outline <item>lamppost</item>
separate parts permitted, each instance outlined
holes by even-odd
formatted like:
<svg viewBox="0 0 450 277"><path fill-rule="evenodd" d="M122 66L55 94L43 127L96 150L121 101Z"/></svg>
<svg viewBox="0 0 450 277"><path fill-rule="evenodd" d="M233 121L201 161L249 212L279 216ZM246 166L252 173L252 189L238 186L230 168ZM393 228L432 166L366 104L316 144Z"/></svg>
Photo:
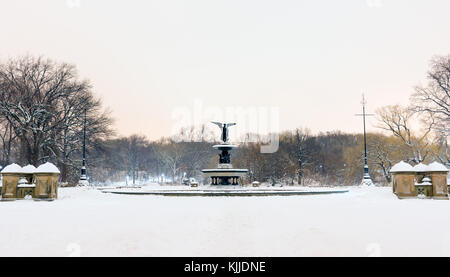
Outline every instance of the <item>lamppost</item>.
<svg viewBox="0 0 450 277"><path fill-rule="evenodd" d="M366 124L366 117L369 116L374 116L374 114L366 114L366 106L367 102L365 99L365 97L363 93L361 105L362 104L363 107L363 114L357 114L357 116L361 116L363 117L364 137L364 174L362 182L362 185L374 185L369 173L368 161L367 154L367 145Z"/></svg>
<svg viewBox="0 0 450 277"><path fill-rule="evenodd" d="M84 116L83 135L83 146L82 153L83 157L82 162L81 174L79 182L79 185L88 185L86 166L86 135L87 111L85 107L84 110Z"/></svg>

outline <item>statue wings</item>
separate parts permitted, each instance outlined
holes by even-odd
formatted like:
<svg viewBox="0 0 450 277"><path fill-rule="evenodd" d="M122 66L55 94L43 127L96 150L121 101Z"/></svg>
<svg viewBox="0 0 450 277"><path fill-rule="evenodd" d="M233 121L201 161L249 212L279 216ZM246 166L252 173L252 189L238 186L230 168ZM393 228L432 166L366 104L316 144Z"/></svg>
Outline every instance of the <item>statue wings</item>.
<svg viewBox="0 0 450 277"><path fill-rule="evenodd" d="M228 139L228 127L230 127L236 125L236 123L227 123L213 122L212 120L212 123L218 126L222 131L222 141L225 143L227 143Z"/></svg>
<svg viewBox="0 0 450 277"><path fill-rule="evenodd" d="M225 124L226 127L230 127L236 125L236 123L229 123Z"/></svg>
<svg viewBox="0 0 450 277"><path fill-rule="evenodd" d="M220 128L223 128L225 126L226 128L229 127L236 125L236 123L226 123L214 122L212 121L210 122L216 125Z"/></svg>
<svg viewBox="0 0 450 277"><path fill-rule="evenodd" d="M216 125L220 128L222 129L223 128L223 124L219 122L214 122L212 121L210 122Z"/></svg>

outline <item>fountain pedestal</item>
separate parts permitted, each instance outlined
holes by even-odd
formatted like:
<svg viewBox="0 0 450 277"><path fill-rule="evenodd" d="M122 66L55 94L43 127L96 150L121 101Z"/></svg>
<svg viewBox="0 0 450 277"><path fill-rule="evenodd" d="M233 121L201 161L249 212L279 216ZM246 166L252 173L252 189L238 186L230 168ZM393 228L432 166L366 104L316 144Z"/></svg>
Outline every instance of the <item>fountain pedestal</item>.
<svg viewBox="0 0 450 277"><path fill-rule="evenodd" d="M205 169L201 171L211 179L211 185L238 185L242 183L242 178L248 173L248 169L234 169L231 163L231 151L238 146L224 143L225 144L215 145L212 147L219 150L219 163L217 169Z"/></svg>

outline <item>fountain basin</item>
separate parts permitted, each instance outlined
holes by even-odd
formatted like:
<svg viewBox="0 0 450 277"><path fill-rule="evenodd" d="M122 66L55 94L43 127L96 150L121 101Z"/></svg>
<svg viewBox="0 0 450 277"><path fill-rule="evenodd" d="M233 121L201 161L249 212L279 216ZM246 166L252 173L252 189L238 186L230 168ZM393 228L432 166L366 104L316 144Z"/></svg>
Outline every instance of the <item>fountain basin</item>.
<svg viewBox="0 0 450 277"><path fill-rule="evenodd" d="M234 168L228 169L224 168L222 169L219 168L215 169L203 169L202 172L206 174L204 175L211 176L214 174L220 174L215 176L232 176L236 175L240 177L245 176L248 172L248 170L246 169L232 169Z"/></svg>
<svg viewBox="0 0 450 277"><path fill-rule="evenodd" d="M220 144L218 145L214 145L213 148L221 150L230 150L234 149L238 147L237 145L225 144Z"/></svg>
<svg viewBox="0 0 450 277"><path fill-rule="evenodd" d="M221 168L216 168L218 169L205 169L201 171L205 174L205 176L212 178L211 179L211 185L239 185L240 179L245 176L248 172L248 170L246 169Z"/></svg>
<svg viewBox="0 0 450 277"><path fill-rule="evenodd" d="M327 189L307 190L285 189L263 189L241 188L226 189L225 187L220 187L214 186L214 188L177 189L146 190L120 189L106 189L101 191L104 193L131 195L143 195L166 196L183 196L188 197L192 196L211 197L243 197L260 196L258 197L267 196L284 196L317 195L342 194L350 191L346 189Z"/></svg>

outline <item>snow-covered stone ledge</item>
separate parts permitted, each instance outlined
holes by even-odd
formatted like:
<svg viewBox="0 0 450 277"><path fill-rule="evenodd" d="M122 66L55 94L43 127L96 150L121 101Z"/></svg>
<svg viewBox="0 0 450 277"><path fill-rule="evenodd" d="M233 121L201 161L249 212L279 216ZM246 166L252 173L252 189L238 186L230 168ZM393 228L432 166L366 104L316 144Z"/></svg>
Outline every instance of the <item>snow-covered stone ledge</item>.
<svg viewBox="0 0 450 277"><path fill-rule="evenodd" d="M22 168L22 167L14 163L7 166L1 171L2 180L1 191L1 201L13 201L19 199L24 199L31 198L35 200L52 200L57 199L58 193L58 181L60 173L59 169L53 164L48 162L36 168L32 165L28 165Z"/></svg>
<svg viewBox="0 0 450 277"><path fill-rule="evenodd" d="M421 163L414 166L402 161L393 166L390 172L392 173L392 178L393 192L399 199L412 198L423 198L442 199L449 200L450 185L447 182L449 169L445 166L437 162L434 162L429 165Z"/></svg>

